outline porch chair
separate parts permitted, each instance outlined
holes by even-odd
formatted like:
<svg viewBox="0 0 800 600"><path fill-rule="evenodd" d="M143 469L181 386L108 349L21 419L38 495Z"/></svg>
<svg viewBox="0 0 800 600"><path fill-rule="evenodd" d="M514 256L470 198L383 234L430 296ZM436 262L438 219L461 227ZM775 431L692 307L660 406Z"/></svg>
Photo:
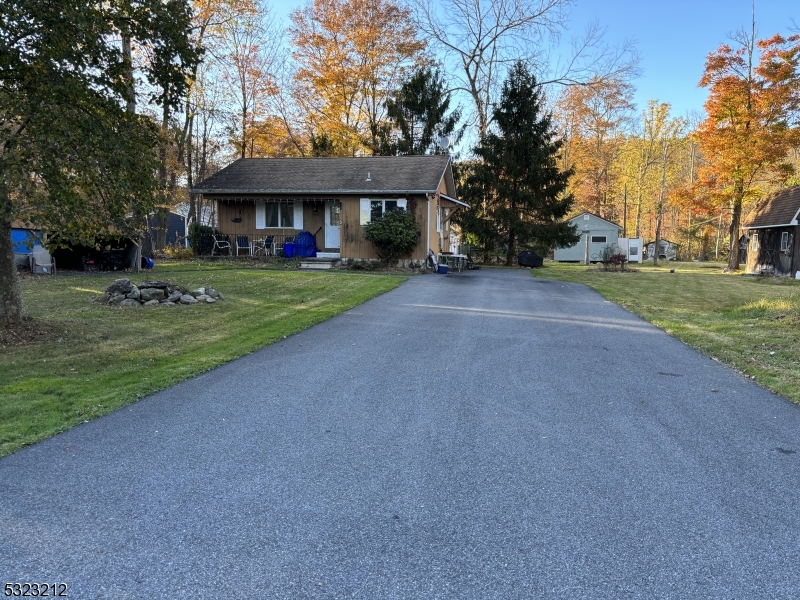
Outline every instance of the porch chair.
<svg viewBox="0 0 800 600"><path fill-rule="evenodd" d="M215 250L226 250L228 254L231 249L231 245L226 236L222 236L212 235L213 242L214 242L211 253L213 256Z"/></svg>
<svg viewBox="0 0 800 600"><path fill-rule="evenodd" d="M239 250L242 249L246 250L252 257L253 253L253 246L250 242L249 237L245 235L239 235L235 237L236 249L236 256L240 255L239 254Z"/></svg>
<svg viewBox="0 0 800 600"><path fill-rule="evenodd" d="M56 274L56 265L55 260L44 247L35 244L30 259L30 268L32 273L37 274Z"/></svg>
<svg viewBox="0 0 800 600"><path fill-rule="evenodd" d="M254 240L253 245L253 254L257 254L259 251L263 252L264 256L274 255L274 236L267 236L261 239Z"/></svg>

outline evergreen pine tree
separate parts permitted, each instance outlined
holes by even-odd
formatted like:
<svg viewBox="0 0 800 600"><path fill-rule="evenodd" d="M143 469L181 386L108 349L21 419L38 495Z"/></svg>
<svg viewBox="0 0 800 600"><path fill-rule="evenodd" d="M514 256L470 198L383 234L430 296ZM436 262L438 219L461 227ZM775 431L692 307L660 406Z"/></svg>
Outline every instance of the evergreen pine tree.
<svg viewBox="0 0 800 600"><path fill-rule="evenodd" d="M450 95L445 89L443 80L439 72L430 68L421 68L414 72L409 79L403 82L398 91L386 102L387 114L391 126L384 125L374 129L373 134L377 141L374 150L376 154L391 155L419 155L442 152L437 146L438 138L452 134L460 118L460 110L456 109L447 115L450 103ZM395 140L391 139L393 127L398 132Z"/></svg>
<svg viewBox="0 0 800 600"><path fill-rule="evenodd" d="M458 219L465 231L474 233L487 242L500 242L506 246L506 264L511 265L519 249L531 247L542 248L570 246L579 240L574 227L563 221L573 204L573 196L565 192L573 171L559 171L557 159L562 142L555 138L551 114L542 114L541 95L534 77L521 61L515 64L503 86L500 103L493 110L496 131L489 132L474 150L480 160L471 167L461 194L473 207Z"/></svg>

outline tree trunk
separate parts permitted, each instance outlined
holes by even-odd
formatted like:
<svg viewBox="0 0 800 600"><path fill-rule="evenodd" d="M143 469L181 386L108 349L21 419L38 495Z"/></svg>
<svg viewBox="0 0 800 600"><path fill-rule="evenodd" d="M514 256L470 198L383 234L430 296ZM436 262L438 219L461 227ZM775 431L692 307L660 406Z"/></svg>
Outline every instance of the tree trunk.
<svg viewBox="0 0 800 600"><path fill-rule="evenodd" d="M739 233L741 217L742 204L742 200L744 193L744 185L742 181L736 180L734 187L734 196L732 208L731 224L729 230L729 247L728 270L735 271L739 270Z"/></svg>
<svg viewBox="0 0 800 600"><path fill-rule="evenodd" d="M640 233L641 229L641 213L643 197L641 184L639 185L638 192L636 213L635 228L635 237L637 238L641 237Z"/></svg>
<svg viewBox="0 0 800 600"><path fill-rule="evenodd" d="M15 263L11 238L11 224L9 220L0 219L0 326L17 323L27 318L21 296L21 291Z"/></svg>

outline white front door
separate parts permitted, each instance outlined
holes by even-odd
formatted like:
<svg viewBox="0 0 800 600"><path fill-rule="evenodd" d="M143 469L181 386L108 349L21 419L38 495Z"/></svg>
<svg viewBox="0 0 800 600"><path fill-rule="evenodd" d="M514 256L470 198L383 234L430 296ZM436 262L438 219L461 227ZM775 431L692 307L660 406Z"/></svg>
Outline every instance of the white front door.
<svg viewBox="0 0 800 600"><path fill-rule="evenodd" d="M331 249L336 248L340 248L341 205L341 202L337 200L327 200L325 210L325 247Z"/></svg>

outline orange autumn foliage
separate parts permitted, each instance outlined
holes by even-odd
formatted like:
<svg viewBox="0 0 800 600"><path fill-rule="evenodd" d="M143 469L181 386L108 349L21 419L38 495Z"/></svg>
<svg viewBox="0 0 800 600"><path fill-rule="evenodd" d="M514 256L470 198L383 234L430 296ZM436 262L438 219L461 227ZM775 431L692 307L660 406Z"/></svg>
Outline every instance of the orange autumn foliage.
<svg viewBox="0 0 800 600"><path fill-rule="evenodd" d="M718 206L732 205L729 269L738 269L738 242L742 205L757 196L759 181L772 179L785 180L793 170L786 160L789 150L799 144L798 113L800 109L800 36L783 37L779 35L755 43L753 37L742 34L737 38L741 45L735 49L725 44L709 55L700 85L709 88L709 97L704 106L708 117L699 125L696 134L704 159L703 167L699 171L698 184L712 202Z"/></svg>

